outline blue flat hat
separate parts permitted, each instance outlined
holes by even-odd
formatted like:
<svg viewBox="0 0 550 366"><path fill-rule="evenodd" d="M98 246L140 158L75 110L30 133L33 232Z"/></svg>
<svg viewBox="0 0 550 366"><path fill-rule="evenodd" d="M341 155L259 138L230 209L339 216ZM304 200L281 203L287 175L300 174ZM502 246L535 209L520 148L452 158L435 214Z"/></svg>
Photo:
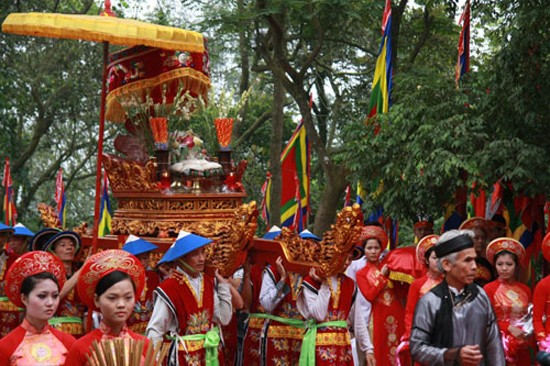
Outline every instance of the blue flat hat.
<svg viewBox="0 0 550 366"><path fill-rule="evenodd" d="M317 241L321 241L321 238L318 237L308 230L306 229L299 233L299 236L303 239L312 239Z"/></svg>
<svg viewBox="0 0 550 366"><path fill-rule="evenodd" d="M152 251L158 248L158 246L148 241L133 235L129 235L129 236L122 248L122 250L126 251L135 256Z"/></svg>
<svg viewBox="0 0 550 366"><path fill-rule="evenodd" d="M281 233L281 228L277 227L279 226L274 225L265 235L264 233L263 239L272 240L276 237Z"/></svg>
<svg viewBox="0 0 550 366"><path fill-rule="evenodd" d="M12 228L14 229L14 233L11 235L17 235L22 236L33 237L35 234L27 228L22 224L17 224Z"/></svg>
<svg viewBox="0 0 550 366"><path fill-rule="evenodd" d="M30 248L32 251L39 250L44 250L45 245L48 240L52 237L62 231L56 228L44 228L35 234L31 240L30 244Z"/></svg>
<svg viewBox="0 0 550 366"><path fill-rule="evenodd" d="M9 234L13 233L14 229L10 226L0 223L0 233L5 234Z"/></svg>
<svg viewBox="0 0 550 366"><path fill-rule="evenodd" d="M181 230L175 242L171 246L165 254L159 261L158 264L161 264L165 262L170 262L175 260L191 252L212 242L212 240Z"/></svg>

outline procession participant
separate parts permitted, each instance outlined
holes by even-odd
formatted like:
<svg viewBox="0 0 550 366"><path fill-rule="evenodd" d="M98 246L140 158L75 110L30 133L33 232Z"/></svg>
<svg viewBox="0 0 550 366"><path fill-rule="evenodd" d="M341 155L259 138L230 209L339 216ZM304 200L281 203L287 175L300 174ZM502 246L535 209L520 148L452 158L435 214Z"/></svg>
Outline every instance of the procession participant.
<svg viewBox="0 0 550 366"><path fill-rule="evenodd" d="M364 249L367 262L365 267L357 273L357 284L364 297L372 304L372 310L374 342L374 356L377 365L396 365L396 350L400 338L404 331L404 309L402 304L396 296L393 283L388 277L389 271L385 264L380 269L380 256L382 249L386 247L388 238L383 229L377 226L367 226L366 244Z"/></svg>
<svg viewBox="0 0 550 366"><path fill-rule="evenodd" d="M444 274L444 280L419 300L416 307L410 338L410 349L413 360L426 365L476 365L480 366L505 365L505 359L497 323L487 295L474 281L476 268L472 231L451 230L441 235L435 248L435 252L438 258L438 267Z"/></svg>
<svg viewBox="0 0 550 366"><path fill-rule="evenodd" d="M142 293L145 283L145 270L139 259L127 252L122 250L115 249L102 251L93 255L88 258L79 272L77 283L77 291L84 304L90 309L98 309L101 315L101 320L98 328L91 331L76 341L70 349L64 366L78 366L87 365L87 358L92 352L92 342L97 341L118 339L139 340L146 340L142 357L145 356L148 342L145 337L128 329L126 322L132 313L137 295Z"/></svg>
<svg viewBox="0 0 550 366"><path fill-rule="evenodd" d="M169 262L165 262L161 263L156 264L156 270L159 276L160 280L160 282L162 282L171 276L176 267L175 263Z"/></svg>
<svg viewBox="0 0 550 366"><path fill-rule="evenodd" d="M407 297L405 312L405 332L402 338L403 341L408 341L410 335L415 308L418 300L443 280L443 275L439 270L437 264L437 257L434 250L439 236L434 234L426 236L420 240L416 248L416 252L417 260L425 264L427 268L426 274L412 282Z"/></svg>
<svg viewBox="0 0 550 366"><path fill-rule="evenodd" d="M284 267L282 257L278 257L274 268L270 265L266 266L263 274L260 295L260 304L268 315L268 319L264 326L261 355L263 359L261 364L273 364L296 365L299 361L302 339L304 334L303 323L304 319L298 310L296 304L297 297L304 277L299 273L288 271Z"/></svg>
<svg viewBox="0 0 550 366"><path fill-rule="evenodd" d="M534 290L533 299L533 324L536 340L540 351L550 352L550 276L547 276L538 282ZM547 262L550 261L550 232L542 239L541 250L544 258Z"/></svg>
<svg viewBox="0 0 550 366"><path fill-rule="evenodd" d="M349 277L356 283L356 273L366 266L367 260L364 254L364 248L369 231L368 226L380 224L376 223L368 223L363 227L359 238L358 245L355 246L352 257L353 260L346 270L345 274ZM375 362L374 355L374 348L368 330L364 337L366 353L357 352L357 349L361 349L361 344L359 344L359 340L356 336L356 345L353 349L358 365L374 366ZM366 300L360 291L356 292L355 306L359 311L364 320L364 322L367 326L367 331L370 322L372 306L370 302Z"/></svg>
<svg viewBox="0 0 550 366"><path fill-rule="evenodd" d="M13 253L16 257L16 258L29 251L29 245L30 241L35 234L23 225L19 223L13 227L14 231L11 236L9 236L7 243L7 251Z"/></svg>
<svg viewBox="0 0 550 366"><path fill-rule="evenodd" d="M416 221L413 226L413 230L415 238L415 244L419 241L424 237L428 235L433 235L433 230L434 224L431 215L427 214L423 212L419 212L416 217Z"/></svg>
<svg viewBox="0 0 550 366"><path fill-rule="evenodd" d="M307 321L309 329L305 336L300 360L300 364L305 363L320 365L354 365L350 332L348 328L348 318L355 334L360 340L360 350L367 353L368 344L363 341L368 333L368 329L360 309L355 302L356 285L352 279L343 274L339 274L328 278L319 274L319 269L311 268L309 276L305 277L302 283L302 288L298 297L297 304L298 310ZM351 252L345 267L351 263L352 257Z"/></svg>
<svg viewBox="0 0 550 366"><path fill-rule="evenodd" d="M81 337L85 333L83 323L85 313L87 309L80 299L75 290L78 277L78 271L79 263L75 260L81 248L80 236L76 233L71 231L61 231L49 238L44 245L44 250L50 252L58 257L63 263L66 271L67 281L61 290L60 297L61 301L55 317L51 319L50 324L56 328L71 334L77 338Z"/></svg>
<svg viewBox="0 0 550 366"><path fill-rule="evenodd" d="M59 259L48 253L35 251L24 254L15 261L6 274L6 293L12 303L19 307L25 308L24 322L0 340L0 365L24 365L46 365L51 366L64 365L68 350L75 341L74 337L50 327L47 321L54 315L59 302L59 291L65 280L65 273L63 265Z"/></svg>
<svg viewBox="0 0 550 366"><path fill-rule="evenodd" d="M498 276L496 280L485 285L484 289L492 304L500 331L506 359L506 365L513 366L530 365L535 363L530 357L529 347L531 343L532 331L527 331L524 327L525 320L530 316L529 308L532 298L530 288L517 280L518 273L525 256L525 250L522 244L515 239L505 238L498 238L491 242L486 249L488 259L495 267Z"/></svg>
<svg viewBox="0 0 550 366"><path fill-rule="evenodd" d="M6 296L4 291L5 285L5 276L8 269L15 260L16 259L14 255L8 253L7 246L7 240L15 230L11 227L0 223L0 319L2 319L0 326L0 338L6 335L20 324L21 310L11 302Z"/></svg>
<svg viewBox="0 0 550 366"><path fill-rule="evenodd" d="M158 248L158 246L134 235L129 235L122 249L138 258L144 267L146 279L145 286L142 292L136 299L133 315L127 321L129 329L139 334L144 334L153 310L153 292L160 283L160 276L150 266L150 255L152 251Z"/></svg>
<svg viewBox="0 0 550 366"><path fill-rule="evenodd" d="M262 331L266 319L257 315L265 313L265 311L261 305L260 300L260 293L262 282L263 267L257 264L250 264L249 256L243 265L243 279L241 291L241 295L244 303L243 308L249 313L248 318L245 322L244 337L242 343L241 357L242 361L241 365L261 366L261 341Z"/></svg>
<svg viewBox="0 0 550 366"><path fill-rule="evenodd" d="M487 229L488 225L486 219L479 217L473 217L463 222L458 229L463 230L469 230L473 231L474 235L473 239L474 243L474 248L476 252L476 262L477 266L476 277L474 281L477 284L482 287L495 279L493 265L486 259L487 235Z"/></svg>
<svg viewBox="0 0 550 366"><path fill-rule="evenodd" d="M222 277L216 269L215 275L216 283L213 277L204 274L205 262L204 246L212 242L211 240L182 230L174 243L159 262L176 261L178 266L171 277L162 282L154 293L155 303L152 316L146 331L147 337L155 342L163 341L166 334L172 343L168 361L168 365L201 365L214 362L222 355L218 346L219 340L219 332L216 325L226 325L230 322L232 313L230 284L228 280Z"/></svg>
<svg viewBox="0 0 550 366"><path fill-rule="evenodd" d="M223 346L224 357L223 357L225 365L234 366L237 359L238 340L237 336L238 326L238 312L243 309L243 300L239 291L242 282L243 274L243 269L239 268L233 275L232 277L228 278L230 285L232 308L232 316L229 324L221 326L221 331L223 338Z"/></svg>

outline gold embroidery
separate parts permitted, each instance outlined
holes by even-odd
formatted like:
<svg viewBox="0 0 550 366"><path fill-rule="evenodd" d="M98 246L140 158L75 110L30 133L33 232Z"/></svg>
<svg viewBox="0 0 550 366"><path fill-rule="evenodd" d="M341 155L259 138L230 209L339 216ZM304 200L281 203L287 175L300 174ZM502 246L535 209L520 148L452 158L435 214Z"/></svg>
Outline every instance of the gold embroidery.
<svg viewBox="0 0 550 366"><path fill-rule="evenodd" d="M268 327L267 338L284 338L297 339L301 340L303 338L304 330L302 329L284 325L271 325Z"/></svg>
<svg viewBox="0 0 550 366"><path fill-rule="evenodd" d="M24 310L18 307L10 301L6 299L4 302L4 300L0 300L0 311L21 311Z"/></svg>
<svg viewBox="0 0 550 366"><path fill-rule="evenodd" d="M147 322L137 322L139 323L135 323L130 326L129 325L129 329L136 333L141 334L145 334L146 329L148 324Z"/></svg>
<svg viewBox="0 0 550 366"><path fill-rule="evenodd" d="M203 299L204 287L204 276L201 275L200 282L200 295L197 295L193 287L190 283L186 275L178 273L178 276L175 276L181 281L186 284L193 295L196 301L199 308L202 308Z"/></svg>
<svg viewBox="0 0 550 366"><path fill-rule="evenodd" d="M317 333L316 338L316 346L323 346L327 345L334 346L347 346L351 345L351 340L349 332L325 332L327 333L321 332L323 333Z"/></svg>
<svg viewBox="0 0 550 366"><path fill-rule="evenodd" d="M50 347L46 344L42 343L38 343L31 346L31 354L34 360L38 362L43 362L49 360L52 356L52 351Z"/></svg>
<svg viewBox="0 0 550 366"><path fill-rule="evenodd" d="M248 326L249 328L256 329L261 329L263 326L265 322L265 319L261 318L258 318L252 317L249 319Z"/></svg>
<svg viewBox="0 0 550 366"><path fill-rule="evenodd" d="M187 353L197 351L203 348L204 348L204 340L200 340L198 341L184 341L185 343L185 347L184 347L182 342L179 342L178 350L184 352L187 350Z"/></svg>

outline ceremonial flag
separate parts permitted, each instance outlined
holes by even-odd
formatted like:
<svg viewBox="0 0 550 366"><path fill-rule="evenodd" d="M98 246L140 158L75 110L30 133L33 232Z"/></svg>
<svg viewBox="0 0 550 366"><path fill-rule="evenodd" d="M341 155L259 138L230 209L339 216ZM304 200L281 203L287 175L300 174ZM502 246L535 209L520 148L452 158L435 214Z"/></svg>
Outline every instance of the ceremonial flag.
<svg viewBox="0 0 550 366"><path fill-rule="evenodd" d="M14 226L16 223L17 213L14 201L13 192L13 182L11 176L10 165L9 158L6 158L5 163L3 179L2 183L5 190L5 194L4 199L3 208L5 215L5 224L9 226Z"/></svg>
<svg viewBox="0 0 550 366"><path fill-rule="evenodd" d="M470 0L467 0L464 10L459 20L458 25L462 24L462 28L459 39L458 48L458 59L456 69L456 85L458 89L460 79L465 73L469 72L470 60Z"/></svg>
<svg viewBox="0 0 550 366"><path fill-rule="evenodd" d="M360 181L358 181L357 184L356 199L356 203L360 205L361 207L364 202L365 197L365 193L366 193L363 188Z"/></svg>
<svg viewBox="0 0 550 366"><path fill-rule="evenodd" d="M56 183L55 200L57 205L57 209L59 220L61 224L62 228L65 228L66 211L66 195L64 189L63 179L62 172L62 168L60 168L57 175L56 179Z"/></svg>
<svg viewBox="0 0 550 366"><path fill-rule="evenodd" d="M110 212L111 210L108 192L108 179L104 171L103 176L103 183L101 200L100 205L100 217L98 231L98 236L103 237L110 233L111 229L111 220L112 220Z"/></svg>
<svg viewBox="0 0 550 366"><path fill-rule="evenodd" d="M344 206L344 207L351 206L351 189L349 184L348 184L345 189Z"/></svg>
<svg viewBox="0 0 550 366"><path fill-rule="evenodd" d="M301 216L302 225L306 227L309 208L310 170L310 148L305 127L301 121L297 127L281 155L282 190L280 199L281 201L281 226L291 227L295 221L295 216L299 209ZM269 210L271 199L271 183L270 174L268 171L267 183L264 196L265 200L265 216L269 219L270 215ZM299 192L297 192L296 186L290 182L295 182L297 176ZM296 198L299 194L299 202Z"/></svg>
<svg viewBox="0 0 550 366"><path fill-rule="evenodd" d="M392 21L391 0L386 0L384 12L382 20L382 38L379 52L376 64L371 94L369 111L367 119L367 122L378 113L387 113L391 104L392 80L392 64L391 25Z"/></svg>

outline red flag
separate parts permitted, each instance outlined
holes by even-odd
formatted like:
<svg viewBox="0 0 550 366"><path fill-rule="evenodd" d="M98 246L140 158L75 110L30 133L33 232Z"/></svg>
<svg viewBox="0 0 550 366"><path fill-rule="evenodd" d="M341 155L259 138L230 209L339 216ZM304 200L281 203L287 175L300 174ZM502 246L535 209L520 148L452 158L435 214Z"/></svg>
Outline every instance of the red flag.
<svg viewBox="0 0 550 366"><path fill-rule="evenodd" d="M346 187L345 191L344 206L344 207L351 206L351 198L350 187L349 183Z"/></svg>
<svg viewBox="0 0 550 366"><path fill-rule="evenodd" d="M11 176L10 165L9 158L6 158L5 163L3 179L2 183L5 190L4 202L3 207L5 215L5 224L9 226L14 226L16 223L17 213L14 201L13 192L13 188L12 186L13 182Z"/></svg>

